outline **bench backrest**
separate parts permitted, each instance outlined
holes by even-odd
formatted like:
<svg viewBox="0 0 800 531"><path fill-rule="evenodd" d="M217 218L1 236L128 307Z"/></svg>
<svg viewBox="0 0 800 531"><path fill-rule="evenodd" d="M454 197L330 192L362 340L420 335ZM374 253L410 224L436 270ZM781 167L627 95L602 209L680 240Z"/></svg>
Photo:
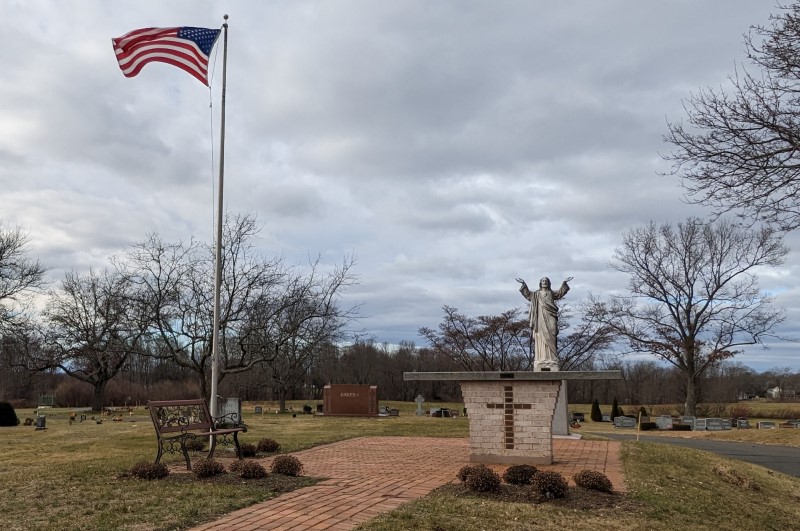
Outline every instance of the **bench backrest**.
<svg viewBox="0 0 800 531"><path fill-rule="evenodd" d="M212 419L207 404L204 399L191 399L189 400L155 401L148 401L147 403L155 429L160 434L174 432L200 430L211 430L213 426Z"/></svg>

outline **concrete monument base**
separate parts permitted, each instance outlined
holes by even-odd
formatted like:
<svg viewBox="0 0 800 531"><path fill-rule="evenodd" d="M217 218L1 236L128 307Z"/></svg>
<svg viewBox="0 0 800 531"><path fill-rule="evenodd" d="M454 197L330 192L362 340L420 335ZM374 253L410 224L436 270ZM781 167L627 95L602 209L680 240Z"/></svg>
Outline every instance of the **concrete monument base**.
<svg viewBox="0 0 800 531"><path fill-rule="evenodd" d="M461 381L461 388L470 421L470 461L480 463L539 464L552 464L552 421L561 385L560 381L529 381L507 382L485 381Z"/></svg>
<svg viewBox="0 0 800 531"><path fill-rule="evenodd" d="M621 371L542 371L538 372L463 372L441 373L403 373L406 381L459 380L469 421L471 461L476 463L509 464L534 464L545 465L553 463L553 421L560 394L566 390L562 386L562 381L582 379L621 379Z"/></svg>

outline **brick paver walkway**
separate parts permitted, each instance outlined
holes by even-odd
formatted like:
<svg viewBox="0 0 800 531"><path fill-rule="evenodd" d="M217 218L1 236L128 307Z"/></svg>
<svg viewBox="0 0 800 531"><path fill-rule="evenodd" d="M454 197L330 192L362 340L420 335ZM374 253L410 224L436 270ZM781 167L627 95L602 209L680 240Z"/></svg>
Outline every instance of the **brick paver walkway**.
<svg viewBox="0 0 800 531"><path fill-rule="evenodd" d="M318 530L327 529L337 531L349 530L381 513L390 511L413 499L425 496L432 490L455 479L456 472L469 462L468 439L405 437L364 437L318 447L295 453L304 465L304 475L329 478L315 485L284 494L278 497L228 514L215 521L199 526L194 530ZM617 491L625 491L619 450L621 443L612 441L588 441L569 439L554 439L554 466L536 466L540 469L560 471L566 478L584 468L602 471L608 476ZM493 466L500 472L505 467Z"/></svg>

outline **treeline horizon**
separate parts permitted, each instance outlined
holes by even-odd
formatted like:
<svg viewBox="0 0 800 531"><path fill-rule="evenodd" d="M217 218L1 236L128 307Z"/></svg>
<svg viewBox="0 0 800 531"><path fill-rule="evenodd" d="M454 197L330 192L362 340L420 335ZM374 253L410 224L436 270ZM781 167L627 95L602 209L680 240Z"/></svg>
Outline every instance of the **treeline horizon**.
<svg viewBox="0 0 800 531"><path fill-rule="evenodd" d="M420 394L429 402L460 402L461 396L459 382L405 382L403 372L435 372L463 370L457 363L427 347L418 347L411 343L402 343L398 348L369 341L360 341L348 346L330 346L295 384L284 390L270 385L269 369L257 367L242 373L229 375L219 383L219 395L224 398L240 398L244 401L279 402L282 396L286 400L321 402L323 387L328 384L365 384L378 386L378 400L411 402ZM649 360L594 361L581 370L621 370L623 379L615 381L570 381L568 387L568 402L586 404L596 399L601 403L609 404L616 400L622 405L652 405L681 404L686 392L681 386L684 379L678 370ZM132 356L106 387L104 405L115 407L141 405L150 400L198 398L203 397L195 373L168 361L146 356ZM778 387L785 391L782 401L798 400L790 391L800 389L800 371L778 367L759 372L739 362L725 362L708 373L700 388L701 403L712 404L732 403L756 397L766 397L766 390ZM56 407L86 407L92 405L93 389L90 384L73 378L58 370L32 371L16 368L0 372L0 401L8 401L15 407L36 407L40 396L53 396Z"/></svg>

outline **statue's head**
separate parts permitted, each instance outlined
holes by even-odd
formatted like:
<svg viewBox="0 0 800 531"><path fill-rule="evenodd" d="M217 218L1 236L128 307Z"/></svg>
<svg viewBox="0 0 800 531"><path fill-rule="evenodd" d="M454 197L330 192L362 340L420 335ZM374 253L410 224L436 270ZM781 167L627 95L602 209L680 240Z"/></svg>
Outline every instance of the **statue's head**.
<svg viewBox="0 0 800 531"><path fill-rule="evenodd" d="M548 277L544 277L540 280L539 287L542 288L546 288L550 289L551 283Z"/></svg>

